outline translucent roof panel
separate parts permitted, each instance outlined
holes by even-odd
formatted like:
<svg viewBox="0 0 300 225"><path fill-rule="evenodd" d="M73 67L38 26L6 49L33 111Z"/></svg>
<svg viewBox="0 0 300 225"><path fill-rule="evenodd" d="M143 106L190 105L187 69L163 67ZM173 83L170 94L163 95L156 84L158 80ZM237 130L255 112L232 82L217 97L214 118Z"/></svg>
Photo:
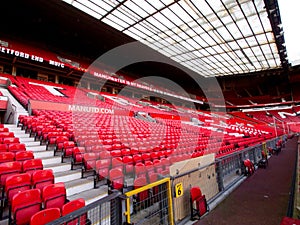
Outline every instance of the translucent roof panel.
<svg viewBox="0 0 300 225"><path fill-rule="evenodd" d="M63 0L66 2L135 39L177 62L205 77L232 75L279 68L282 68L280 57L268 12L263 0L180 0L176 1L172 0L98 0Z"/></svg>

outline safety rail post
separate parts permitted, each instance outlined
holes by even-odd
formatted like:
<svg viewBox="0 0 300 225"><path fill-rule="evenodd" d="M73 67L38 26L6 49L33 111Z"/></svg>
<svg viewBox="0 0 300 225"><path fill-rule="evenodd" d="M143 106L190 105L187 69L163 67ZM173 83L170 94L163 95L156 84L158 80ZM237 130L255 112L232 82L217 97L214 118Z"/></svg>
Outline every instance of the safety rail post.
<svg viewBox="0 0 300 225"><path fill-rule="evenodd" d="M222 161L220 160L216 160L216 166L217 180L219 189L219 193L220 192L224 190L224 183L223 179L224 175L223 174Z"/></svg>

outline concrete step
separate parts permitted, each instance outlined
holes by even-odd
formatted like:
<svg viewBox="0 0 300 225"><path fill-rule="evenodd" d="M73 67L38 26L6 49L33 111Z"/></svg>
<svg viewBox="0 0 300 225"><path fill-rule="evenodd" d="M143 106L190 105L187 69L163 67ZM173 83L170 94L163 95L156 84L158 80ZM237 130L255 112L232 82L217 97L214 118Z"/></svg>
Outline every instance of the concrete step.
<svg viewBox="0 0 300 225"><path fill-rule="evenodd" d="M24 140L25 139L26 141L26 138L29 138L29 134L27 134L23 132L14 132L15 137L18 137L20 140L20 142L22 138Z"/></svg>
<svg viewBox="0 0 300 225"><path fill-rule="evenodd" d="M42 151L33 151L34 157L37 158L41 158L41 159L50 157L54 157L54 150L44 150ZM29 147L28 150L30 150Z"/></svg>
<svg viewBox="0 0 300 225"><path fill-rule="evenodd" d="M26 147L26 148L31 149L33 150L31 151L44 151L46 150L46 146L44 145L40 145L40 143L38 142L27 142L29 143L24 143Z"/></svg>
<svg viewBox="0 0 300 225"><path fill-rule="evenodd" d="M4 124L4 127L8 128L10 131L16 130L17 131L21 131L22 130L20 126L19 128L16 124Z"/></svg>
<svg viewBox="0 0 300 225"><path fill-rule="evenodd" d="M48 157L42 158L42 161L44 166L54 164L60 164L61 162L61 157L59 156L50 156L52 157Z"/></svg>
<svg viewBox="0 0 300 225"><path fill-rule="evenodd" d="M45 164L44 169L52 169L53 171L53 173L67 171L71 170L71 164L67 163L59 163L55 164L52 164L46 165Z"/></svg>
<svg viewBox="0 0 300 225"><path fill-rule="evenodd" d="M85 191L80 192L80 193L69 196L68 195L68 200L71 200L69 201L80 198L86 199L85 200L86 205L87 205L100 199L108 195L108 187L107 185L103 185L96 189L93 189Z"/></svg>
<svg viewBox="0 0 300 225"><path fill-rule="evenodd" d="M14 132L16 134L26 134L24 129L23 131L21 128L22 127L6 127L8 128L10 132ZM28 136L30 135L28 134L27 134Z"/></svg>
<svg viewBox="0 0 300 225"><path fill-rule="evenodd" d="M89 178L85 178L73 180L72 181L64 182L66 187L67 196L69 196L80 193L84 191L85 191L89 190L94 189L94 181L92 176L89 180Z"/></svg>
<svg viewBox="0 0 300 225"><path fill-rule="evenodd" d="M4 127L11 128L17 128L17 125L13 124L4 124Z"/></svg>
<svg viewBox="0 0 300 225"><path fill-rule="evenodd" d="M28 143L34 142L35 143L34 137L28 137L30 136L26 137L23 137L19 138L20 142L23 143L27 143L30 142ZM40 145L40 142L36 142L39 143Z"/></svg>
<svg viewBox="0 0 300 225"><path fill-rule="evenodd" d="M71 170L67 171L59 172L54 173L55 181L55 183L60 182L66 182L78 179L81 179L81 170Z"/></svg>

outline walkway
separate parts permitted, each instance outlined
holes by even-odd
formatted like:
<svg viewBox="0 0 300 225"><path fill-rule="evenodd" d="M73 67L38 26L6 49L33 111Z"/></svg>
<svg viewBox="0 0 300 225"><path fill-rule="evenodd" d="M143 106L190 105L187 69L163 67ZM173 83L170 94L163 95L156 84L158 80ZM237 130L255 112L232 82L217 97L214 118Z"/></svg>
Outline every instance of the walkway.
<svg viewBox="0 0 300 225"><path fill-rule="evenodd" d="M250 177L248 178L222 202L210 212L200 220L194 223L194 225L279 225L282 218L286 215L288 207L289 195L291 187L292 178L295 165L297 145L297 136L287 142L286 147L282 149L278 156L275 155L270 158L268 167L265 169L260 168Z"/></svg>

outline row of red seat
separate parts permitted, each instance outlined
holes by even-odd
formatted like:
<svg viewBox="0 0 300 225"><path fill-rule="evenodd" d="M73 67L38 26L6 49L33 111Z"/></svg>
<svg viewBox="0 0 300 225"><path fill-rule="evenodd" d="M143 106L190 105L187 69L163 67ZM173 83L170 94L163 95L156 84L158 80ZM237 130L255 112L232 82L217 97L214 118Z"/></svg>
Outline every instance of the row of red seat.
<svg viewBox="0 0 300 225"><path fill-rule="evenodd" d="M17 193L12 197L11 202L9 209L10 213L9 224L43 224L47 223L59 218L61 215L63 216L68 214L76 210L85 206L85 200L80 198L72 201L67 201L66 190L64 183L60 182L60 183L49 184L42 189L42 191L39 189L31 189L23 190ZM80 222L84 222L81 224L86 224L87 220L87 214L85 214L80 217ZM67 224L78 224L78 220L74 219Z"/></svg>
<svg viewBox="0 0 300 225"><path fill-rule="evenodd" d="M22 191L30 189L38 189L42 191L44 187L50 184L54 184L54 178L53 171L51 170L45 170L39 169L33 172L25 172L21 173L19 172L17 167L14 172L10 171L9 172L11 173L1 173L1 190L2 194L1 203L1 219L5 207L9 206L14 195Z"/></svg>
<svg viewBox="0 0 300 225"><path fill-rule="evenodd" d="M10 152L0 152L0 163L15 161L23 161L31 159L34 159L34 155L32 151L20 151L14 152L8 151Z"/></svg>
<svg viewBox="0 0 300 225"><path fill-rule="evenodd" d="M2 187L4 183L6 178L11 175L15 174L26 173L32 173L37 170L43 170L43 164L41 159L27 159L29 160L20 161L16 161L6 162L0 163L0 187Z"/></svg>
<svg viewBox="0 0 300 225"><path fill-rule="evenodd" d="M47 224L55 220L60 218L61 216L65 216L85 206L85 200L81 198L80 198L68 202L63 205L61 210L58 208L53 208L43 209L38 212L37 212L31 216L30 221L30 225L34 225ZM88 218L86 213L83 214L79 216L79 217L72 220L67 223L68 225L87 224L88 224Z"/></svg>

